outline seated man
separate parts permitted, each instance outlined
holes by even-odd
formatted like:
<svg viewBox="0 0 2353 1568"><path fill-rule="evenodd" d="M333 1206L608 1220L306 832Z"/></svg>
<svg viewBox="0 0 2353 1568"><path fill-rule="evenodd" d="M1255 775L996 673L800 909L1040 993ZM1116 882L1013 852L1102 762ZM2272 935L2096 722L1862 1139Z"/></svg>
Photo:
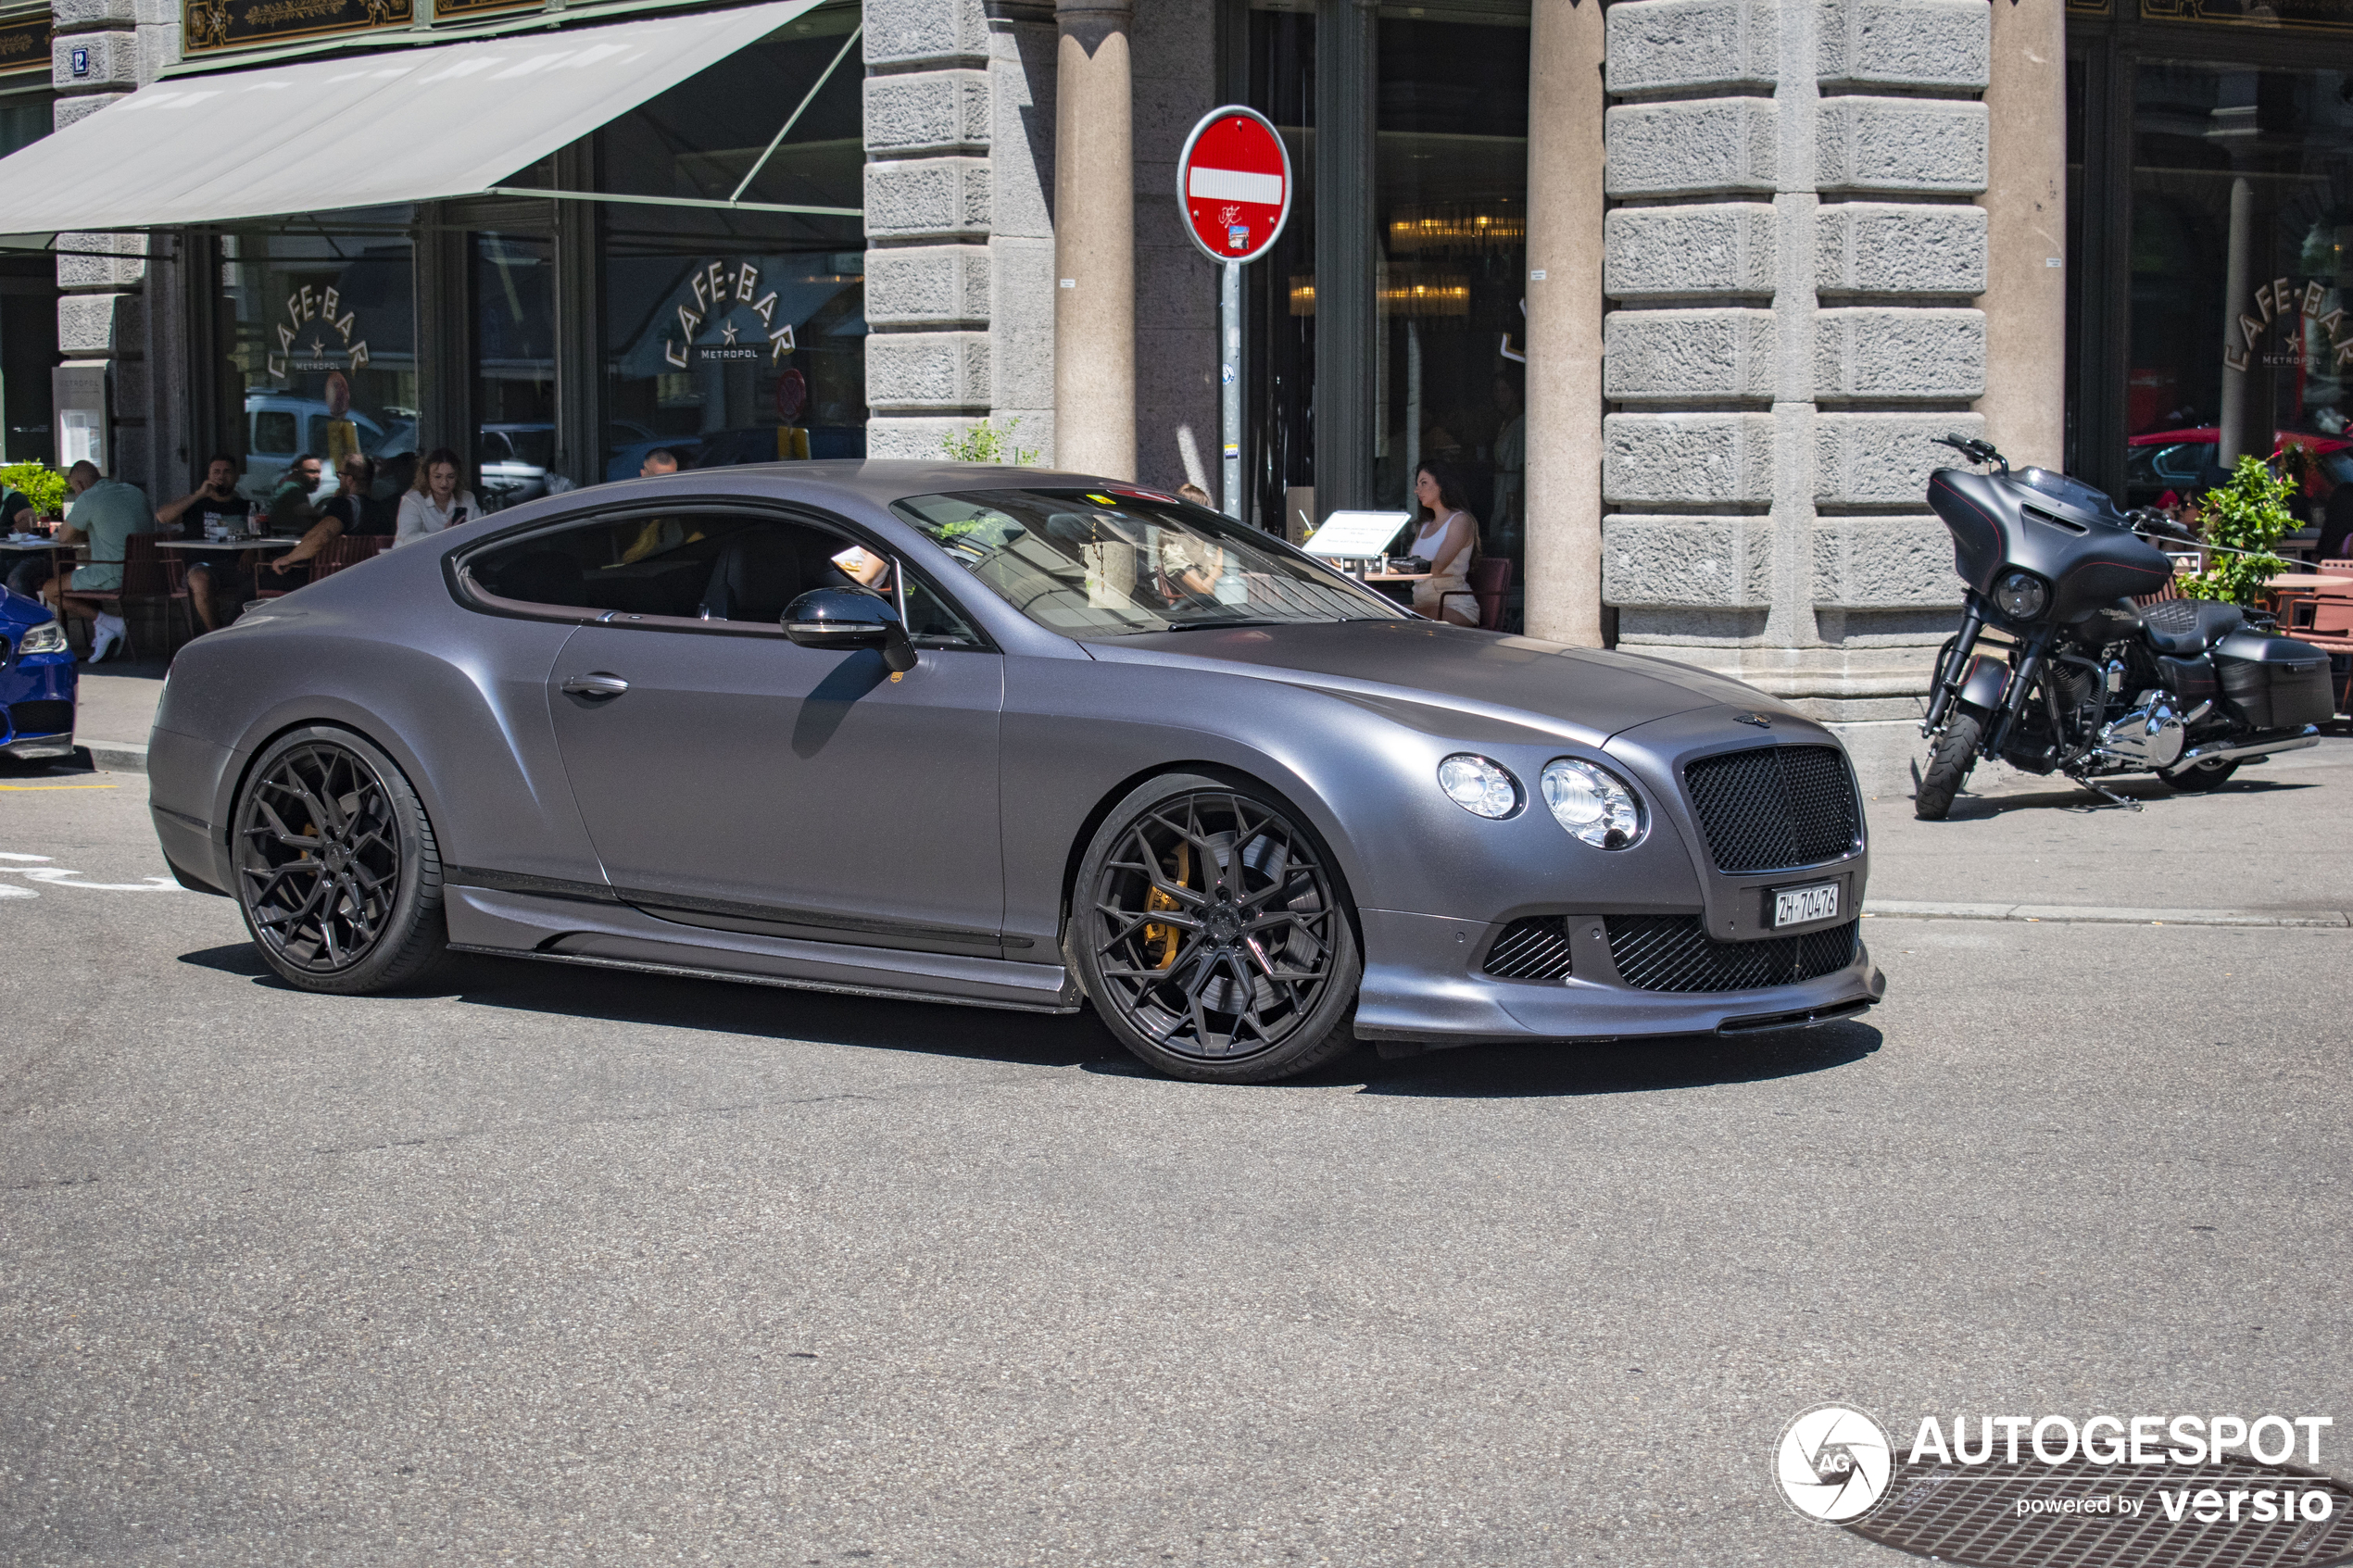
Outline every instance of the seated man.
<svg viewBox="0 0 2353 1568"><path fill-rule="evenodd" d="M309 580L310 568L304 564L314 559L324 546L336 538L370 533L376 519L368 505L376 465L363 454L354 453L346 456L338 476L340 488L317 508L318 519L289 551L264 564L264 569L290 588Z"/></svg>
<svg viewBox="0 0 2353 1568"><path fill-rule="evenodd" d="M58 615L93 621L91 663L104 659L127 633L125 623L100 600L75 596L76 587L107 594L121 590L129 536L153 530L153 513L143 493L125 482L105 479L94 465L86 460L77 462L68 473L69 489L76 495L55 538L59 545L89 544L91 561L76 569L64 584L54 579L43 585L42 596Z"/></svg>
<svg viewBox="0 0 2353 1568"><path fill-rule="evenodd" d="M256 576L241 558L201 559L190 567L187 577L192 606L205 631L215 631L235 618L254 592ZM306 453L296 458L272 492L268 508L268 526L272 533L303 533L318 518L309 498L321 481L322 466L319 458Z"/></svg>

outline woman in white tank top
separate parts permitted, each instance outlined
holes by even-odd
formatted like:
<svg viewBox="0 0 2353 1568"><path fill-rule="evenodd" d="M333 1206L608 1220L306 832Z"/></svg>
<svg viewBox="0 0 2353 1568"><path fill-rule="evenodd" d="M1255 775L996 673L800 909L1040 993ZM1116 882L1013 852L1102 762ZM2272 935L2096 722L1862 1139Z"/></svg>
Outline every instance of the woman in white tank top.
<svg viewBox="0 0 2353 1568"><path fill-rule="evenodd" d="M1477 626L1479 617L1477 598L1468 587L1467 573L1477 555L1479 526L1466 508L1461 483L1444 464L1435 462L1423 464L1416 473L1418 526L1408 553L1432 563L1429 577L1413 586L1412 608L1424 616L1459 625Z"/></svg>

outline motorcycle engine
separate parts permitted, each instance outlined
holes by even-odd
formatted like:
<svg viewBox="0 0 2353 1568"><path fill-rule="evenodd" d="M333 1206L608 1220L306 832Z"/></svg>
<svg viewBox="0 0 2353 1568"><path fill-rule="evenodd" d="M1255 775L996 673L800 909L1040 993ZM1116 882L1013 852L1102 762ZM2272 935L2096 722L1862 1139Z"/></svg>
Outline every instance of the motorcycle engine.
<svg viewBox="0 0 2353 1568"><path fill-rule="evenodd" d="M2171 696L2158 688L2142 691L2131 710L2100 729L2095 748L2104 759L2133 767L2158 769L2171 767L2179 759L2186 744L2186 729Z"/></svg>

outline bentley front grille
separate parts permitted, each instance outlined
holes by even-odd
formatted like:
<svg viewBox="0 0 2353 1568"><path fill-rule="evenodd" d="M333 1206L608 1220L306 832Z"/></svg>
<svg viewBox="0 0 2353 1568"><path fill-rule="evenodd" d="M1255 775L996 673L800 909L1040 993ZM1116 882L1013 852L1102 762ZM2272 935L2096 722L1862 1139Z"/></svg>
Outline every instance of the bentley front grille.
<svg viewBox="0 0 2353 1568"><path fill-rule="evenodd" d="M1861 810L1853 772L1844 754L1837 746L1769 746L1699 759L1683 769L1687 789L1718 871L1735 874L1806 866L1842 858L1857 848L1862 835Z"/></svg>
<svg viewBox="0 0 2353 1568"><path fill-rule="evenodd" d="M1572 972L1571 951L1563 916L1553 916L1518 919L1506 926L1494 942L1482 967L1489 976L1510 980L1554 981L1568 978Z"/></svg>
<svg viewBox="0 0 2353 1568"><path fill-rule="evenodd" d="M1784 985L1819 978L1845 968L1856 958L1858 921L1806 934L1744 942L1719 942L1708 936L1699 915L1678 916L1609 916L1605 922L1608 942L1622 982L1637 989L1685 993L1727 992Z"/></svg>

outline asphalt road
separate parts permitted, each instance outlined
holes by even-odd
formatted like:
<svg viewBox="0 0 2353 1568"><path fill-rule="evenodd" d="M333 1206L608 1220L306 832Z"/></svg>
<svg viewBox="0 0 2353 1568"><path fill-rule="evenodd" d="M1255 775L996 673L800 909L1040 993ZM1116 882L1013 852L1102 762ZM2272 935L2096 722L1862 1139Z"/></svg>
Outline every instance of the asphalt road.
<svg viewBox="0 0 2353 1568"><path fill-rule="evenodd" d="M1892 989L1866 1018L1800 1035L1631 1047L1485 1048L1390 1062L1365 1052L1291 1086L1220 1089L1144 1076L1090 1023L475 960L428 994L360 1001L311 998L264 980L229 904L163 888L137 776L0 777L0 1560L12 1563L546 1562L932 1564L1895 1564L1897 1553L1795 1517L1769 1483L1768 1450L1800 1410L1847 1399L1907 1431L1919 1414L2212 1411L2332 1414L2353 1445L2347 1065L2353 931L1873 919L1865 928ZM2129 877L2134 905L2341 908L2353 776L2343 748L2212 798L2088 816L1993 781L1958 821L1931 827L1874 803L1880 887L1916 898L2095 897Z"/></svg>

